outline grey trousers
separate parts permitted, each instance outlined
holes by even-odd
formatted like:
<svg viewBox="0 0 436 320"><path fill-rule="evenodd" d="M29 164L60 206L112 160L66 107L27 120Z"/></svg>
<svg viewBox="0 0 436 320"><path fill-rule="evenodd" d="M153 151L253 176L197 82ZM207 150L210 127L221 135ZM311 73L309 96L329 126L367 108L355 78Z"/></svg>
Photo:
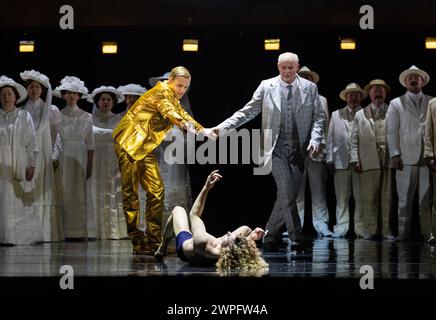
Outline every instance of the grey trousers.
<svg viewBox="0 0 436 320"><path fill-rule="evenodd" d="M301 223L303 227L304 225L306 187L307 179L309 183L311 194L313 225L316 231L319 233L328 228L329 218L328 208L326 198L326 186L327 174L324 162L311 160L310 157L306 157L305 165L305 169L302 176L300 188L297 200L297 205Z"/></svg>
<svg viewBox="0 0 436 320"><path fill-rule="evenodd" d="M282 229L285 224L289 237L292 241L303 238L301 222L299 217L296 203L296 199L298 194L303 169L302 167L301 154L296 156L294 152L286 147L276 147L272 156L272 172L277 188L277 197L271 214L267 223L266 229L268 232L264 239L264 242L277 242L281 237Z"/></svg>
<svg viewBox="0 0 436 320"><path fill-rule="evenodd" d="M397 191L399 200L398 203L398 230L399 236L409 237L412 233L411 226L413 200L416 190L418 190L419 198L419 213L422 237L423 235L426 240L430 237L431 231L431 219L432 214L431 205L430 174L429 169L425 166L415 166L405 165L403 170L397 170L396 173Z"/></svg>

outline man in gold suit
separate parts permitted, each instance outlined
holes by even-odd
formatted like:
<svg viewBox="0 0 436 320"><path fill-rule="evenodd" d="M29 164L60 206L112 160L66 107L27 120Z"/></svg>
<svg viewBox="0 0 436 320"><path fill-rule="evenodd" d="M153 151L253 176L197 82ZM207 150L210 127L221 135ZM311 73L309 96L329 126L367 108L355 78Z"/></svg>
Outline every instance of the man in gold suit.
<svg viewBox="0 0 436 320"><path fill-rule="evenodd" d="M171 71L167 81L160 82L154 87L142 95L123 117L113 133L115 144L115 150L118 160L122 178L123 208L126 219L127 231L132 242L134 254L153 254L157 249L162 239L161 232L164 191L163 184L154 150L163 140L174 124L183 129L192 133L201 133L209 138L216 139L216 135L212 130L204 128L191 117L181 106L179 101L188 89L191 78L189 71L183 67L175 67ZM138 188L139 182L147 193L145 214L146 220L146 230L145 235L139 228L139 205Z"/></svg>

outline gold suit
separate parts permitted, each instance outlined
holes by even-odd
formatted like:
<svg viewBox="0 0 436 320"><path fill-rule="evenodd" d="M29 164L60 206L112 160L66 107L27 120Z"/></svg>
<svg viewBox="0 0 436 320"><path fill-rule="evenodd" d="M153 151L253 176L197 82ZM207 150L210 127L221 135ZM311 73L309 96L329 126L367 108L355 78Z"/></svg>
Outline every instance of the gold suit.
<svg viewBox="0 0 436 320"><path fill-rule="evenodd" d="M134 246L134 250L144 242L151 250L156 250L161 240L161 231L164 193L163 184L160 174L158 164L153 151L160 144L174 124L183 129L185 122L192 122L198 132L204 128L198 123L183 109L166 81L160 82L154 87L142 95L123 117L113 133L115 144L115 150L118 160L122 178L123 208L127 225L127 231ZM146 234L138 230L139 220L139 209L138 182L147 193L145 217L146 217Z"/></svg>

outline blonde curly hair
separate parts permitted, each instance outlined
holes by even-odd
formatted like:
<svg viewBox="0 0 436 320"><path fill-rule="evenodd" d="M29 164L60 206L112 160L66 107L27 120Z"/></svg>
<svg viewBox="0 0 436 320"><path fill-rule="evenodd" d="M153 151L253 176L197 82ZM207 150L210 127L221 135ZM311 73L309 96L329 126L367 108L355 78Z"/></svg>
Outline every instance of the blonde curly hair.
<svg viewBox="0 0 436 320"><path fill-rule="evenodd" d="M262 257L260 251L257 247L255 241L246 237L238 236L233 243L221 247L220 256L216 264L219 274L226 275L233 271L242 271L242 275L253 276L261 275L268 271L268 265Z"/></svg>

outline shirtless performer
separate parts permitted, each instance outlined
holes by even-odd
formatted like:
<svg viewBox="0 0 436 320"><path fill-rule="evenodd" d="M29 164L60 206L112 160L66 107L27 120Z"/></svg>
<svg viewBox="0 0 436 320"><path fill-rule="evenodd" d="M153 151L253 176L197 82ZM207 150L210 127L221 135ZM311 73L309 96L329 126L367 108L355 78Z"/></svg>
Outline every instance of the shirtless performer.
<svg viewBox="0 0 436 320"><path fill-rule="evenodd" d="M168 243L171 238L176 234L176 250L177 254L181 260L195 264L210 264L217 263L217 266L227 269L239 269L243 270L248 269L265 268L267 264L260 255L260 251L256 247L255 241L263 238L265 231L260 228L253 230L247 226L242 226L233 231L221 237L217 238L207 233L206 229L201 217L209 190L223 177L215 170L208 176L203 188L195 201L188 217L184 208L177 206L174 208L164 228L162 243L154 255L157 260L161 260L166 254ZM239 252L235 256L234 252Z"/></svg>

